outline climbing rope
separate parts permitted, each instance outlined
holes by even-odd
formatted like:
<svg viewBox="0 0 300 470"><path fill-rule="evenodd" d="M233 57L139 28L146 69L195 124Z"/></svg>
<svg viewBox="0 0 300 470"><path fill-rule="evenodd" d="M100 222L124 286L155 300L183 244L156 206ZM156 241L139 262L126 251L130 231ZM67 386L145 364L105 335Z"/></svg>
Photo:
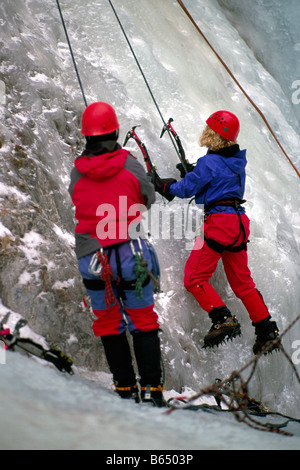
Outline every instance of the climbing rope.
<svg viewBox="0 0 300 470"><path fill-rule="evenodd" d="M248 385L255 372L258 362L262 357L270 352L276 343L283 354L290 364L295 374L297 380L300 385L300 377L292 360L283 347L281 339L300 319L300 314L295 319L280 336L267 344L263 350L238 371L234 371L229 378L222 381L219 379L212 385L189 397L180 397L169 403L170 408L166 413L168 414L179 409L194 409L192 410L204 409L207 411L224 411L221 407L222 402L228 408L226 411L233 412L239 422L243 422L251 427L259 430L277 433L289 436L293 435L280 428L286 426L287 422L281 425L260 422L252 417L252 415L263 417L270 415L283 417L288 419L288 422L292 421L300 423L300 419L287 416L280 413L266 410L261 404L249 397L248 389ZM204 405L192 405L196 400L205 396L214 396L218 406ZM246 381L242 377L242 373L246 371L250 366L252 368ZM228 404L228 397L230 400Z"/></svg>
<svg viewBox="0 0 300 470"><path fill-rule="evenodd" d="M102 281L104 281L105 285L105 304L107 308L114 304L116 299L113 291L112 282L113 274L112 269L108 261L107 254L102 251L98 251L97 253L99 261L102 267L101 274L100 276Z"/></svg>
<svg viewBox="0 0 300 470"><path fill-rule="evenodd" d="M79 84L82 94L85 105L86 106L87 106L87 102L84 91L80 76L75 59L72 48L68 33L64 19L60 5L59 0L56 0L56 1L61 19L65 33L68 44L72 59L75 70Z"/></svg>
<svg viewBox="0 0 300 470"><path fill-rule="evenodd" d="M231 77L238 87L249 101L251 104L260 115L280 148L283 153L299 177L300 177L300 173L282 146L265 116L258 106L254 102L241 85L227 65L220 56L204 34L184 4L182 0L177 0L178 3L207 44L216 56Z"/></svg>
<svg viewBox="0 0 300 470"><path fill-rule="evenodd" d="M157 110L167 132L174 147L176 153L179 159L182 163L184 169L187 173L187 169L185 163L182 159L172 135L168 126L164 118L147 79L139 61L132 46L127 34L117 13L115 9L111 0L108 1L112 9L121 29L129 47L137 65L139 69L144 80L151 97Z"/></svg>
<svg viewBox="0 0 300 470"><path fill-rule="evenodd" d="M202 37L221 63L238 87L256 110L262 118L273 137L283 153L299 177L300 177L300 173L284 149L274 132L264 114L247 93L236 78L227 65L211 44L197 24L194 19L185 6L182 0L176 0ZM182 160L175 143L172 135L165 121L148 81L126 33L126 32L114 7L111 0L108 0L126 40L144 80L152 99L161 118L167 131L178 157L182 163L183 169L187 172L186 164ZM69 37L59 0L56 1L63 26L70 51L73 63L83 98L85 105L88 106L82 83Z"/></svg>

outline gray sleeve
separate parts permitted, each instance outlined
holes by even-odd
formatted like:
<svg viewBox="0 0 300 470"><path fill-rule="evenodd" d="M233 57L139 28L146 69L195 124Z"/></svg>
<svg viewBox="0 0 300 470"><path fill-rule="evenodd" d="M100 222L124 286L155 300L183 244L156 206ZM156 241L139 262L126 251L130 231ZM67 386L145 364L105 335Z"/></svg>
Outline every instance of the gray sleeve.
<svg viewBox="0 0 300 470"><path fill-rule="evenodd" d="M154 185L150 182L146 173L143 167L136 158L129 154L125 163L124 168L131 172L138 180L140 184L141 194L145 197L146 201L146 205L149 210L151 205L155 202L155 194Z"/></svg>
<svg viewBox="0 0 300 470"><path fill-rule="evenodd" d="M69 189L68 187L68 191L72 199L73 191L74 187L78 180L81 178L82 174L74 167L73 166L72 172L71 170Z"/></svg>

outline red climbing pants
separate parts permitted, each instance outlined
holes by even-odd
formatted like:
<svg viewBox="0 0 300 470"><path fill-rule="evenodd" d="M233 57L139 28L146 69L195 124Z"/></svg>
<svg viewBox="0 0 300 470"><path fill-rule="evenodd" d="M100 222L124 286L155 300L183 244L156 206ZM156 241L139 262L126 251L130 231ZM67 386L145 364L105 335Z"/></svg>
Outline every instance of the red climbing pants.
<svg viewBox="0 0 300 470"><path fill-rule="evenodd" d="M211 285L209 281L216 269L219 260L222 259L223 266L229 283L234 293L243 303L246 308L253 323L256 323L268 317L269 313L261 295L257 289L251 275L248 265L248 258L246 249L235 252L225 250L220 253L209 247L206 241L202 241L200 246L198 238L185 266L185 273L184 284L187 290L191 292L202 308L209 313L214 308L226 305L216 291ZM238 246L244 239L244 234L241 229L239 216L235 214L223 213L225 214L210 214L207 218L204 224L204 233L205 237L227 246L236 241L234 246ZM246 241L248 241L250 230L249 231L250 220L244 213L241 218L246 237ZM203 238L203 234L199 236Z"/></svg>

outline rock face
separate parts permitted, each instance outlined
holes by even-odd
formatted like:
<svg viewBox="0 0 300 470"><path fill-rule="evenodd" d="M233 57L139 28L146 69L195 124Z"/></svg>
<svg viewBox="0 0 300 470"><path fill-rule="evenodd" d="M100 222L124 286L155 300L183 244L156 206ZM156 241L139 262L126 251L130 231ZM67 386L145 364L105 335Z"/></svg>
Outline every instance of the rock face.
<svg viewBox="0 0 300 470"><path fill-rule="evenodd" d="M49 47L59 51L63 33L46 28L47 22L57 24L47 15L56 15L58 11L38 13L34 16L21 1L10 2L5 0L0 5L0 17L5 19L1 25L0 48L2 99L0 106L0 295L4 310L12 310L26 319L31 329L44 337L50 346L57 346L72 357L76 365L94 369L107 368L99 338L95 339L91 328L93 317L89 307L84 308L82 300L85 293L77 268L73 247L73 235L74 225L72 204L68 192L69 175L75 154L79 152L83 143L79 129L83 106L81 101L71 101L64 78L64 61L68 59L66 50L63 58L58 54L49 55Z"/></svg>

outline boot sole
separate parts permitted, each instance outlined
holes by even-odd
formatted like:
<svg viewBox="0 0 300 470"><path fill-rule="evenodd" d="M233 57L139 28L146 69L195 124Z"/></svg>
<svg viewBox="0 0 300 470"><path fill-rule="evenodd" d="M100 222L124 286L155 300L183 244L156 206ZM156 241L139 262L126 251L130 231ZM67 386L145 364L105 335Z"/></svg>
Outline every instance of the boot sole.
<svg viewBox="0 0 300 470"><path fill-rule="evenodd" d="M224 344L226 343L230 340L232 341L235 337L241 336L241 331L240 324L236 326L231 328L228 328L224 331L214 334L216 335L211 335L211 337L204 339L204 345L201 349L207 349L207 348L211 349L217 346L217 348L220 344Z"/></svg>
<svg viewBox="0 0 300 470"><path fill-rule="evenodd" d="M253 352L256 356L257 355L261 353L264 355L269 355L273 353L274 352L280 352L281 347L281 343L280 341L274 344L272 344L272 343L277 340L272 340L267 342L262 345L258 345L257 347L253 346Z"/></svg>

